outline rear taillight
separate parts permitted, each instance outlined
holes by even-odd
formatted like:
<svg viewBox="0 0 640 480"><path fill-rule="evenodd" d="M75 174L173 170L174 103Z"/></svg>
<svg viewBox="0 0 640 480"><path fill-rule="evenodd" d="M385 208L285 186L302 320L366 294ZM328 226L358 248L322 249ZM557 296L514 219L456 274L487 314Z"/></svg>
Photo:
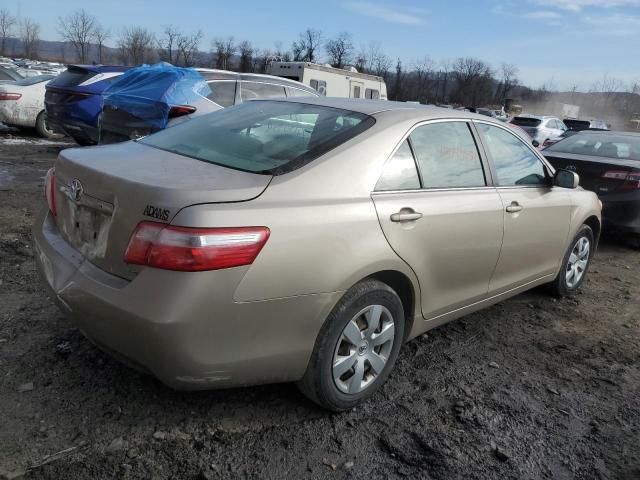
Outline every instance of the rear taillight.
<svg viewBox="0 0 640 480"><path fill-rule="evenodd" d="M18 93L14 93L0 92L0 101L3 100L18 100L20 99L22 95Z"/></svg>
<svg viewBox="0 0 640 480"><path fill-rule="evenodd" d="M187 105L183 105L179 106L174 106L170 108L168 115L169 118L174 118L190 114L196 112L196 107Z"/></svg>
<svg viewBox="0 0 640 480"><path fill-rule="evenodd" d="M268 227L197 228L181 227L144 221L138 224L129 242L125 255L125 263L145 265L162 269L184 271L202 271L228 268L252 264L265 244L270 234Z"/></svg>
<svg viewBox="0 0 640 480"><path fill-rule="evenodd" d="M623 191L640 189L640 171L628 171L610 170L605 172L602 176L602 178L624 182L615 190L619 191Z"/></svg>
<svg viewBox="0 0 640 480"><path fill-rule="evenodd" d="M45 178L45 184L44 188L45 192L45 196L50 210L53 215L56 216L55 190L55 168L50 168L47 172Z"/></svg>

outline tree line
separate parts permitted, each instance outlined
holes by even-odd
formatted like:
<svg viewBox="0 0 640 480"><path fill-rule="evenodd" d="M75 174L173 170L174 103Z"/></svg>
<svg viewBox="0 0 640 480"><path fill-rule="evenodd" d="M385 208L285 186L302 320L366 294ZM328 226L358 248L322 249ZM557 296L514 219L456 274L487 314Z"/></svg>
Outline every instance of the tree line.
<svg viewBox="0 0 640 480"><path fill-rule="evenodd" d="M354 67L358 71L383 77L388 86L388 98L403 101L470 106L501 105L505 99L515 96L537 100L551 92L548 85L533 90L520 84L518 67L507 62L495 67L483 60L469 57L437 61L428 56L406 63L399 59L391 59L377 42L357 49L350 32L342 32L328 39L320 29L306 28L288 48L278 41L271 49L260 48L247 40L237 40L233 37L214 38L207 49L203 46L204 34L202 30L188 32L172 24L163 26L159 34L140 26L125 27L116 32L104 27L95 16L82 8L68 15L57 17L57 30L63 46L60 60L82 63L116 63L132 65L162 61L185 67L207 67L244 72L268 73L268 67L271 61L304 61L329 64L338 68ZM7 40L16 36L20 41L23 57L37 59L40 25L28 18L19 20L6 9L0 9L0 52L7 55ZM608 85L594 85L593 92L612 87ZM115 47L108 47L104 44L110 40ZM636 91L635 85L627 91Z"/></svg>

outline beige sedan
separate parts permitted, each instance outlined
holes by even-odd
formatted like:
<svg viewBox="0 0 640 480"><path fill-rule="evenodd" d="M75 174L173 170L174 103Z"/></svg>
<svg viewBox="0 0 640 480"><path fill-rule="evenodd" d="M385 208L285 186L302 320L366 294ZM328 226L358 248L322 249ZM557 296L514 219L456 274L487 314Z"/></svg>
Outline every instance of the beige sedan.
<svg viewBox="0 0 640 480"><path fill-rule="evenodd" d="M87 337L105 351L177 388L204 389L293 381L315 402L334 411L349 409L374 393L390 375L402 344L427 330L541 284L549 284L559 295L576 293L583 282L600 233L600 205L595 195L578 187L578 177L570 171L555 171L522 137L498 121L465 112L399 103L318 98L246 102L138 140L110 146L64 150L46 179L47 204L33 226L38 265L61 308Z"/></svg>

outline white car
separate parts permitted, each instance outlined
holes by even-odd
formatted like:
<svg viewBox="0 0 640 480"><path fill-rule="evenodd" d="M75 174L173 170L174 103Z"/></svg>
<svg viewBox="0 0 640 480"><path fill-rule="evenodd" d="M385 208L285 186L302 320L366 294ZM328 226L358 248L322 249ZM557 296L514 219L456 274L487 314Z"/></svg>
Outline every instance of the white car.
<svg viewBox="0 0 640 480"><path fill-rule="evenodd" d="M39 135L48 138L60 137L60 135L48 129L45 123L44 103L45 87L48 81L52 79L55 75L40 75L0 84L0 122L10 126L22 128L35 128Z"/></svg>

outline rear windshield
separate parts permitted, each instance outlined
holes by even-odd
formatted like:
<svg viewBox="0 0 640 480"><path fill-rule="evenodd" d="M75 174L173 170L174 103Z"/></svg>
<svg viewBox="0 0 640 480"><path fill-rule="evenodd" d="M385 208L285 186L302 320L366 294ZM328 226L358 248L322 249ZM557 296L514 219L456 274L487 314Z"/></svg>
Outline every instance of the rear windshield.
<svg viewBox="0 0 640 480"><path fill-rule="evenodd" d="M581 120L576 120L567 119L563 120L564 124L571 130L585 130L590 128L590 123L589 121Z"/></svg>
<svg viewBox="0 0 640 480"><path fill-rule="evenodd" d="M514 117L511 122L512 123L518 126L525 127L536 127L540 125L541 124L541 120L536 118L524 117Z"/></svg>
<svg viewBox="0 0 640 480"><path fill-rule="evenodd" d="M561 153L568 153L620 159L640 160L640 136L628 135L606 134L588 133L584 131L569 137L545 149L545 155L556 152Z"/></svg>
<svg viewBox="0 0 640 480"><path fill-rule="evenodd" d="M65 71L58 75L53 83L59 87L63 87L76 86L94 76L96 74L82 68L74 67L70 67Z"/></svg>
<svg viewBox="0 0 640 480"><path fill-rule="evenodd" d="M144 138L140 142L153 147L223 166L250 172L280 175L297 169L356 136L374 124L375 120L371 117L357 112L321 106L290 102L254 100L240 105L215 112L177 125Z"/></svg>

